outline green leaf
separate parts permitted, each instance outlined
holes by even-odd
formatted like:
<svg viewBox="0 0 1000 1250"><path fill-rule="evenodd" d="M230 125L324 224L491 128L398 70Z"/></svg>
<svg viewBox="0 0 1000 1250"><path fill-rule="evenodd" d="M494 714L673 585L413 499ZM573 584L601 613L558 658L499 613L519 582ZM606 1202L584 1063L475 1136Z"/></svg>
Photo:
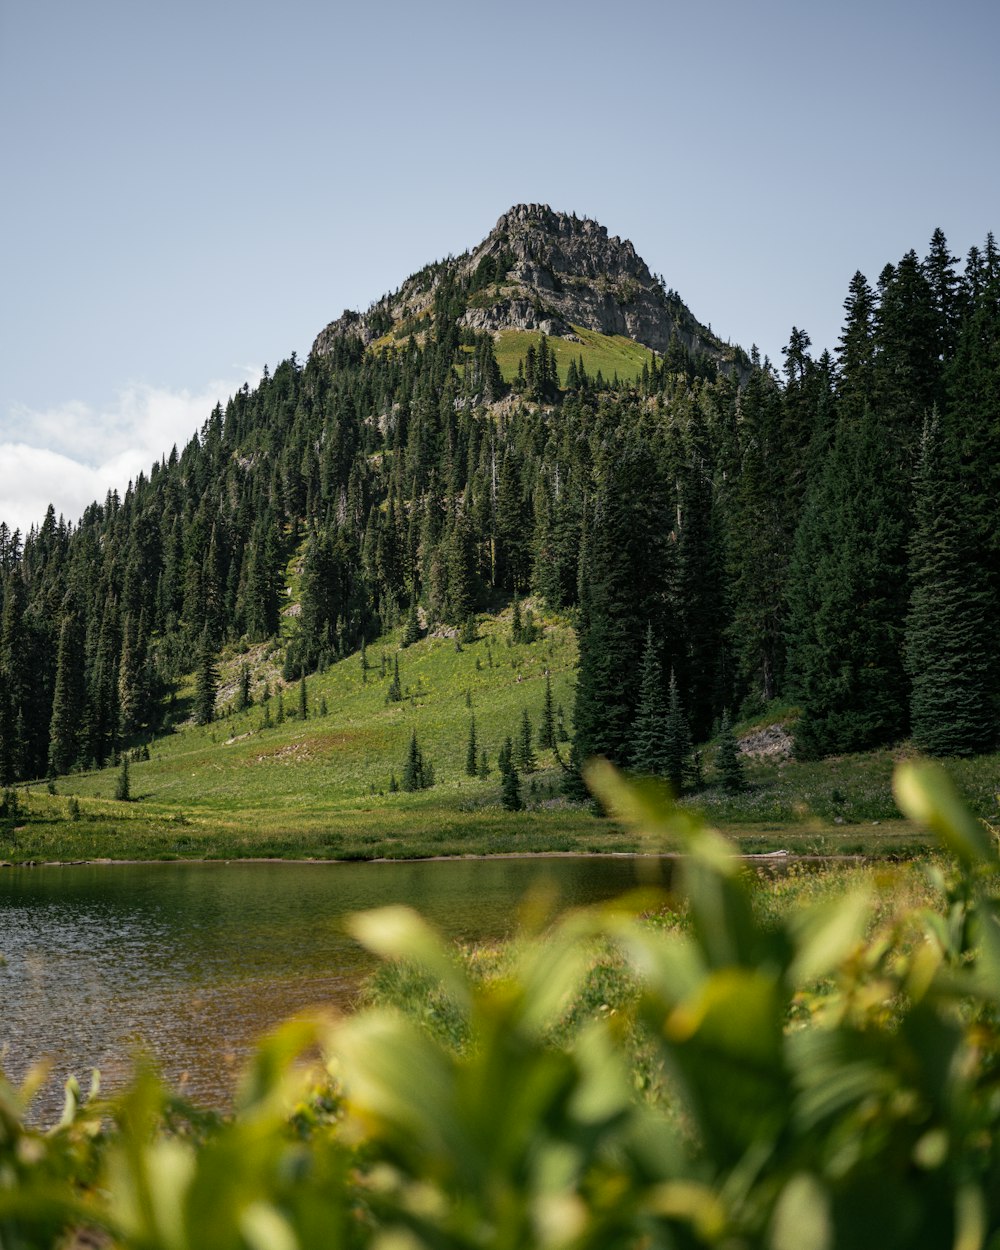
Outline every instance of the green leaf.
<svg viewBox="0 0 1000 1250"><path fill-rule="evenodd" d="M468 984L455 960L447 950L438 934L416 911L401 905L394 905L357 914L348 918L346 926L350 934L366 948L385 959L406 960L418 966L440 981L447 993L463 1006L467 1006L470 1000Z"/></svg>
<svg viewBox="0 0 1000 1250"><path fill-rule="evenodd" d="M777 1201L772 1219L769 1244L770 1250L830 1250L833 1244L833 1229L830 1211L829 1195L817 1178L808 1174L797 1174L785 1185Z"/></svg>
<svg viewBox="0 0 1000 1250"><path fill-rule="evenodd" d="M788 973L793 984L802 985L826 976L838 966L863 939L872 906L872 899L869 892L858 891L805 910L791 919L789 926L796 940L796 951Z"/></svg>
<svg viewBox="0 0 1000 1250"><path fill-rule="evenodd" d="M896 800L904 814L914 821L931 829L951 853L966 866L985 863L997 865L997 852L987 828L970 813L944 769L937 764L904 762L897 766L893 783Z"/></svg>

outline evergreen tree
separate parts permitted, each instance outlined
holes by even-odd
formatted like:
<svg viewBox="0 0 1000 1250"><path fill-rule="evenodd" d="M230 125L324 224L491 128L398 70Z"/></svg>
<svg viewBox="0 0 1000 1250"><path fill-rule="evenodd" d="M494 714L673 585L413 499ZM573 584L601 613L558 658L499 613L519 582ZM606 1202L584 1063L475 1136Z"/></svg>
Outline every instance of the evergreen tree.
<svg viewBox="0 0 1000 1250"><path fill-rule="evenodd" d="M412 733L406 761L403 770L401 785L402 790L411 792L427 788L433 785L434 778L432 766L424 758L418 744L415 729Z"/></svg>
<svg viewBox="0 0 1000 1250"><path fill-rule="evenodd" d="M792 558L789 592L789 665L803 712L796 729L796 752L802 759L869 749L903 737L907 727L908 685L903 667L902 636L906 599L906 486L900 483L885 450L877 418L867 408L860 418L843 417L822 474L806 500Z"/></svg>
<svg viewBox="0 0 1000 1250"><path fill-rule="evenodd" d="M671 672L669 684L665 736L665 763L664 774L678 796L682 791L691 752L691 737L686 716L681 701L679 689L674 673Z"/></svg>
<svg viewBox="0 0 1000 1250"><path fill-rule="evenodd" d="M117 686L119 717L118 728L122 738L127 740L135 735L141 724L142 706L142 682L141 659L139 651L139 632L133 617L129 616L125 621L119 665ZM99 756L102 752L103 744L99 744L94 753Z"/></svg>
<svg viewBox="0 0 1000 1250"><path fill-rule="evenodd" d="M524 773L534 773L537 769L537 762L533 747L533 734L531 722L527 709L523 709L522 713L515 757L517 767Z"/></svg>
<svg viewBox="0 0 1000 1250"><path fill-rule="evenodd" d="M218 687L218 671L215 658L214 648L211 642L209 631L205 629L200 645L196 675L196 687L194 703L194 719L196 724L203 725L211 723L215 717L215 704Z"/></svg>
<svg viewBox="0 0 1000 1250"><path fill-rule="evenodd" d="M78 759L79 738L84 699L79 651L78 627L75 613L67 610L60 629L55 686L50 724L49 773L53 776L67 773Z"/></svg>
<svg viewBox="0 0 1000 1250"><path fill-rule="evenodd" d="M411 646L420 639L420 629L416 601L411 600L404 626L401 644L404 648Z"/></svg>
<svg viewBox="0 0 1000 1250"><path fill-rule="evenodd" d="M474 603L474 581L475 577L472 539L468 519L463 512L456 517L451 531L447 552L447 592L445 602L444 619L451 624L462 625L472 612Z"/></svg>
<svg viewBox="0 0 1000 1250"><path fill-rule="evenodd" d="M252 705L251 688L251 676L249 666L245 661L240 663L238 678L236 702L236 711L243 711Z"/></svg>
<svg viewBox="0 0 1000 1250"><path fill-rule="evenodd" d="M130 791L129 762L127 754L123 753L121 761L121 765L116 783L115 796L115 800L127 802L131 799Z"/></svg>
<svg viewBox="0 0 1000 1250"><path fill-rule="evenodd" d="M648 627L641 665L639 703L633 729L630 765L637 772L648 775L666 775L670 758L667 708L664 696L662 673L652 630Z"/></svg>
<svg viewBox="0 0 1000 1250"><path fill-rule="evenodd" d="M733 794L740 792L745 788L745 779L737 741L729 716L728 710L724 710L716 746L716 768L719 778L719 784L726 793Z"/></svg>
<svg viewBox="0 0 1000 1250"><path fill-rule="evenodd" d="M986 569L968 519L966 494L961 488L955 443L945 438L936 412L925 425L917 476L916 523L910 549L912 595L906 625L906 663L912 682L910 705L913 740L919 748L935 755L965 755L991 750L997 739L996 693L991 684L987 640L996 628L995 604L989 588Z"/></svg>
<svg viewBox="0 0 1000 1250"><path fill-rule="evenodd" d="M538 735L538 745L542 750L556 749L556 730L550 674L546 670L545 679L545 694Z"/></svg>
<svg viewBox="0 0 1000 1250"><path fill-rule="evenodd" d="M580 654L574 718L576 757L581 763L597 753L622 766L631 754L631 735L639 691L638 663L648 623L660 637L666 636L666 599L667 577L666 538L662 523L663 498L658 464L648 448L640 444L610 447L600 466L601 489L590 530L581 549L581 587L577 629Z"/></svg>
<svg viewBox="0 0 1000 1250"><path fill-rule="evenodd" d="M387 695L387 702L400 702L402 699L402 695L399 670L398 656L395 656L393 666L393 675Z"/></svg>
<svg viewBox="0 0 1000 1250"><path fill-rule="evenodd" d="M478 771L477 743L476 734L475 718L473 715L470 720L466 759L466 773L470 776L476 776Z"/></svg>
<svg viewBox="0 0 1000 1250"><path fill-rule="evenodd" d="M523 640L523 623L519 597L515 594L512 607L511 624L511 641L515 644L520 644Z"/></svg>
<svg viewBox="0 0 1000 1250"><path fill-rule="evenodd" d="M306 680L304 672L300 677L299 686L299 698L298 702L299 718L304 721L308 718L308 698Z"/></svg>
<svg viewBox="0 0 1000 1250"><path fill-rule="evenodd" d="M696 410L690 423L688 460L681 474L678 511L680 519L677 531L677 597L684 644L683 653L678 658L692 728L699 740L706 735L725 691L719 689L725 680L724 642L725 604L722 582L723 571L711 480L707 431L701 414Z"/></svg>
<svg viewBox="0 0 1000 1250"><path fill-rule="evenodd" d="M501 797L503 809L510 811L517 811L522 810L524 805L520 793L520 780L516 768L512 765L502 772Z"/></svg>
<svg viewBox="0 0 1000 1250"><path fill-rule="evenodd" d="M497 764L499 770L502 774L510 770L513 766L513 743L512 739L509 735L505 740L498 754Z"/></svg>

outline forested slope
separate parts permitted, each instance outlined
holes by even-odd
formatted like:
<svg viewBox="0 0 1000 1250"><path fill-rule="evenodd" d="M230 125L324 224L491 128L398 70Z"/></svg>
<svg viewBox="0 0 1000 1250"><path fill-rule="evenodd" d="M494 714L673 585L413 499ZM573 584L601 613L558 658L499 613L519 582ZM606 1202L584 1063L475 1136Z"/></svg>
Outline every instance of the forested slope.
<svg viewBox="0 0 1000 1250"><path fill-rule="evenodd" d="M429 302L417 327L394 322L390 301L368 346L346 323L303 363L293 356L211 413L193 440L71 524L50 512L24 539L0 526L0 779L4 784L104 763L169 724L176 683L196 669L202 676L196 715L215 715L213 664L220 653L275 638L287 682L321 668L402 621L463 629L471 617L529 592L576 617L580 650L573 760L598 751L623 764L635 762L641 671L653 672L665 700L670 680L693 739L705 739L726 709L748 711L780 696L802 707L795 748L803 758L866 749L911 735L919 747L948 755L989 751L997 739L1000 456L1000 258L992 236L959 267L939 230L923 260L910 250L871 285L859 272L850 284L838 353L812 358L808 334L793 328L780 365L673 337L627 382L587 368L587 341L563 368L571 338L535 335L510 383L504 380L495 352L506 331L470 325L469 304L500 306L508 274L445 262L428 270Z"/></svg>

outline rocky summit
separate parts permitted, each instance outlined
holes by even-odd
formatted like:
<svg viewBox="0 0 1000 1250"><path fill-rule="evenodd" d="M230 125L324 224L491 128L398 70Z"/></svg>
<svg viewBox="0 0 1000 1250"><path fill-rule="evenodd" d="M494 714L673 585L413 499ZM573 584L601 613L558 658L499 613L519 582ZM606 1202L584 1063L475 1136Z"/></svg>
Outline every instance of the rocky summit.
<svg viewBox="0 0 1000 1250"><path fill-rule="evenodd" d="M676 339L690 352L707 354L721 362L731 358L731 350L696 319L677 294L651 272L630 241L609 235L606 228L590 218L553 211L548 205L519 204L503 214L482 244L458 257L427 266L362 313L347 311L318 335L313 345L314 353L326 354L337 339L352 334L368 345L393 332L396 337L427 329L441 309L435 297L444 283L451 283L460 297L459 325L496 334L509 330L535 331L573 341L579 328L610 336L623 336L661 353Z"/></svg>

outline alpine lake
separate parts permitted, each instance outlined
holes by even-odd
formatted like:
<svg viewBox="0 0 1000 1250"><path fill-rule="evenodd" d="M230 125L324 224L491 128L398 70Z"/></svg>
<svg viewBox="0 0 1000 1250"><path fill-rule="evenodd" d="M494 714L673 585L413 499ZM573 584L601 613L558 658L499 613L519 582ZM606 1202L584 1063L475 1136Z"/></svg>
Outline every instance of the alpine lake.
<svg viewBox="0 0 1000 1250"><path fill-rule="evenodd" d="M602 856L357 863L227 862L95 864L6 868L0 871L0 1070L15 1083L40 1059L51 1063L50 1076L32 1108L32 1117L49 1121L61 1105L65 1078L74 1073L85 1091L95 1068L107 1093L127 1082L139 1053L151 1054L169 1083L203 1105L224 1107L256 1037L295 1011L320 1006L349 1011L375 960L345 932L344 921L352 913L402 902L415 908L450 940L477 942L514 934L520 905L540 885L556 892L561 907L573 907L612 899L640 883L669 875L669 861Z"/></svg>

